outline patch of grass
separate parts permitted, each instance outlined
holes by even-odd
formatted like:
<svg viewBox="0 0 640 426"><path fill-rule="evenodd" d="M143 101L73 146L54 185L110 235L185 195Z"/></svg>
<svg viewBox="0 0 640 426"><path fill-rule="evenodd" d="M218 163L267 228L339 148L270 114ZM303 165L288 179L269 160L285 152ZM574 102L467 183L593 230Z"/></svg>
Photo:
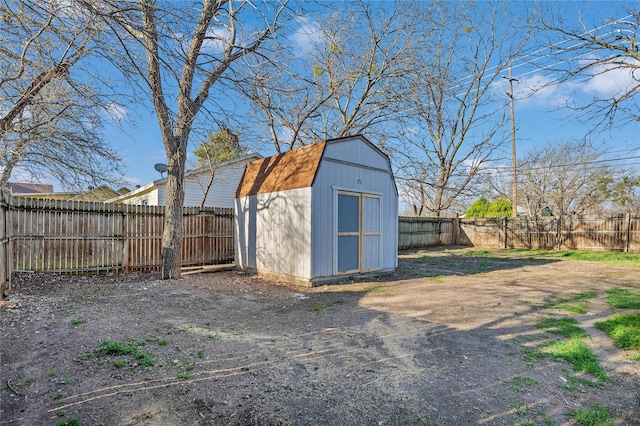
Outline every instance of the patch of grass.
<svg viewBox="0 0 640 426"><path fill-rule="evenodd" d="M55 377L57 373L57 370L55 368L51 368L53 369L49 370L48 375L50 377Z"/></svg>
<svg viewBox="0 0 640 426"><path fill-rule="evenodd" d="M66 377L62 379L62 384L70 384L72 381L72 379L67 377Z"/></svg>
<svg viewBox="0 0 640 426"><path fill-rule="evenodd" d="M58 416L61 417L65 416L67 414L67 410L61 409L62 410L58 410L57 413Z"/></svg>
<svg viewBox="0 0 640 426"><path fill-rule="evenodd" d="M587 334L581 329L577 327L578 321L572 318L545 318L538 321L537 326L541 329L554 334L559 335L568 339L587 337Z"/></svg>
<svg viewBox="0 0 640 426"><path fill-rule="evenodd" d="M556 309L561 309L571 313L578 314L586 314L588 311L587 307L584 305L561 304L560 304L555 306Z"/></svg>
<svg viewBox="0 0 640 426"><path fill-rule="evenodd" d="M81 420L78 418L73 417L63 421L62 419L58 424L58 426L81 426Z"/></svg>
<svg viewBox="0 0 640 426"><path fill-rule="evenodd" d="M536 385L539 383L536 379L525 377L519 376L515 376L511 381L511 383L515 391L520 392L524 392L525 386L531 386Z"/></svg>
<svg viewBox="0 0 640 426"><path fill-rule="evenodd" d="M87 320L83 318L76 318L72 320L72 324L74 325L78 325L83 324L87 322Z"/></svg>
<svg viewBox="0 0 640 426"><path fill-rule="evenodd" d="M385 287L378 285L370 285L362 289L366 292L370 292L377 293L384 296L391 296L391 294Z"/></svg>
<svg viewBox="0 0 640 426"><path fill-rule="evenodd" d="M87 360L87 359L92 357L93 355L93 353L91 352L83 352L85 353L81 353L78 357L79 360Z"/></svg>
<svg viewBox="0 0 640 426"><path fill-rule="evenodd" d="M205 356L205 351L204 349L200 349L198 352L198 357L200 358L204 358Z"/></svg>
<svg viewBox="0 0 640 426"><path fill-rule="evenodd" d="M588 409L580 410L574 410L568 413L570 417L576 420L577 424L584 426L613 426L614 424L609 410L598 404L593 404Z"/></svg>
<svg viewBox="0 0 640 426"><path fill-rule="evenodd" d="M158 339L157 342L158 345L163 346L167 345L168 344L168 340L166 339Z"/></svg>
<svg viewBox="0 0 640 426"><path fill-rule="evenodd" d="M611 337L618 348L625 349L631 349L640 351L640 315L628 314L617 314L604 321L598 322L595 323L596 328L604 332L610 337Z"/></svg>
<svg viewBox="0 0 640 426"><path fill-rule="evenodd" d="M560 252L562 257L571 259L572 260L586 261L599 262L614 266L623 266L640 267L640 255L633 253L606 251L584 251L569 250Z"/></svg>
<svg viewBox="0 0 640 426"><path fill-rule="evenodd" d="M221 339L221 336L218 334L211 334L207 335L207 338L211 340L217 340Z"/></svg>
<svg viewBox="0 0 640 426"><path fill-rule="evenodd" d="M101 343L99 350L105 354L119 356L124 356L128 355L135 358L140 366L145 367L150 367L156 364L154 355L150 353L140 350L138 346L142 346L146 343L144 340L132 342L121 342L104 339Z"/></svg>
<svg viewBox="0 0 640 426"><path fill-rule="evenodd" d="M23 382L23 386L27 386L32 384L36 382L37 380L37 379L33 377L29 377Z"/></svg>
<svg viewBox="0 0 640 426"><path fill-rule="evenodd" d="M629 290L617 288L613 288L608 290L607 291L606 300L613 308L628 309L640 309L640 290Z"/></svg>
<svg viewBox="0 0 640 426"><path fill-rule="evenodd" d="M579 384L590 387L598 388L602 387L602 383L597 382L584 378L572 375L568 377L569 383L574 384Z"/></svg>
<svg viewBox="0 0 640 426"><path fill-rule="evenodd" d="M190 379L191 376L190 376L189 372L183 370L178 373L177 378L186 380Z"/></svg>
<svg viewBox="0 0 640 426"><path fill-rule="evenodd" d="M54 400L58 400L63 398L67 395L63 392L59 392L54 396Z"/></svg>
<svg viewBox="0 0 640 426"><path fill-rule="evenodd" d="M541 352L554 359L561 359L569 362L572 366L574 371L590 373L597 378L604 381L609 380L604 370L600 365L596 357L583 340L579 338L573 338L565 341L555 341L543 348Z"/></svg>
<svg viewBox="0 0 640 426"><path fill-rule="evenodd" d="M316 305L311 308L311 311L318 313L323 312L328 309L339 305L344 303L344 302L340 300L336 300L336 301L331 302L321 305Z"/></svg>
<svg viewBox="0 0 640 426"><path fill-rule="evenodd" d="M112 365L113 365L114 368L124 368L128 363L129 362L125 359L116 359L118 360L114 360Z"/></svg>

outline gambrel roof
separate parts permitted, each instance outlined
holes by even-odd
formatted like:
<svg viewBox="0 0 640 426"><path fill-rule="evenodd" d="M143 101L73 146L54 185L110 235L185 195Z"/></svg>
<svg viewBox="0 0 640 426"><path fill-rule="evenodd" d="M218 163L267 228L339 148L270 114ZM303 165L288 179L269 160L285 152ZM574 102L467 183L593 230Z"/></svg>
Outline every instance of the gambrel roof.
<svg viewBox="0 0 640 426"><path fill-rule="evenodd" d="M326 151L327 144L336 144L350 140L358 139L384 159L384 170L380 169L391 174L391 166L389 157L362 135L356 135L332 139L307 145L247 164L243 175L236 192L236 198L260 194L308 187L312 186L320 164ZM342 159L330 159L330 161L338 162L348 165L358 165L347 158Z"/></svg>
<svg viewBox="0 0 640 426"><path fill-rule="evenodd" d="M259 194L299 188L310 187L312 184L322 157L326 143L324 141L301 147L247 164L246 168L236 193L236 198Z"/></svg>

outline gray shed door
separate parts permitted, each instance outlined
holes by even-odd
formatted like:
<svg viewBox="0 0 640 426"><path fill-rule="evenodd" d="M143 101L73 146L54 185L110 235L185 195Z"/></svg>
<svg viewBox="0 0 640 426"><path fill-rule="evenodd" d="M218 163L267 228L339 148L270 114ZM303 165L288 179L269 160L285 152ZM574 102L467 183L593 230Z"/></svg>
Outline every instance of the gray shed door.
<svg viewBox="0 0 640 426"><path fill-rule="evenodd" d="M339 191L337 206L337 273L348 273L372 271L380 269L381 231L381 204L379 196L352 192Z"/></svg>

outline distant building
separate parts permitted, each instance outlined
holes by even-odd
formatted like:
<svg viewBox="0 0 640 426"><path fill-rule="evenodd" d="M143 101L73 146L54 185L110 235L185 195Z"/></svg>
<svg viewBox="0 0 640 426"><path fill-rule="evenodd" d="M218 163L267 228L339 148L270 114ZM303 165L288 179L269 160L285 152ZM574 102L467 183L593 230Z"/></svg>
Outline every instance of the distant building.
<svg viewBox="0 0 640 426"><path fill-rule="evenodd" d="M214 170L214 178L208 191L204 207L221 207L232 208L234 203L234 195L246 164L263 157L255 152L218 164ZM162 178L151 182L125 194L107 200L104 202L134 205L166 206L167 178ZM185 172L185 190L184 207L196 207L200 206L211 175L211 170L208 166Z"/></svg>
<svg viewBox="0 0 640 426"><path fill-rule="evenodd" d="M129 192L128 188L122 188L116 191L106 186L100 186L96 188L90 188L88 191L80 193L76 192L54 192L53 185L47 184L38 184L15 182L9 182L9 187L13 196L20 198L28 198L52 200L69 201L102 202L108 199L119 196L124 192Z"/></svg>

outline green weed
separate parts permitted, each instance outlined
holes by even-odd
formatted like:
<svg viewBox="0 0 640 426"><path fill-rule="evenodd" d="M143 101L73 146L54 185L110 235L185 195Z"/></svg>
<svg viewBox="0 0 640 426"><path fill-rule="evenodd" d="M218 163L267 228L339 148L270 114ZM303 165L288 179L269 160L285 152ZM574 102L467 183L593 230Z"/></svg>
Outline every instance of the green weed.
<svg viewBox="0 0 640 426"><path fill-rule="evenodd" d="M555 308L564 310L571 313L578 314L585 314L589 311L585 305L583 305L559 304L561 305L556 305Z"/></svg>
<svg viewBox="0 0 640 426"><path fill-rule="evenodd" d="M198 352L198 357L200 358L204 358L205 354L205 350L204 349L200 349Z"/></svg>
<svg viewBox="0 0 640 426"><path fill-rule="evenodd" d="M156 364L154 355L150 353L140 350L138 346L142 346L147 342L143 341L138 341L125 343L123 342L113 341L105 339L101 343L99 350L103 353L108 355L123 356L129 355L135 358L141 367L150 367Z"/></svg>
<svg viewBox="0 0 640 426"><path fill-rule="evenodd" d="M93 353L91 352L83 352L85 353L81 353L78 357L79 360L87 360L87 359L92 357L93 355Z"/></svg>
<svg viewBox="0 0 640 426"><path fill-rule="evenodd" d="M590 373L597 378L604 381L609 380L604 370L599 364L597 359L582 339L578 338L573 338L566 341L556 341L545 347L541 350L544 354L554 359L561 359L569 362L572 366L574 371Z"/></svg>
<svg viewBox="0 0 640 426"><path fill-rule="evenodd" d="M572 318L545 318L537 322L537 327L546 331L569 339L587 337L587 335L583 330L575 325L579 322Z"/></svg>
<svg viewBox="0 0 640 426"><path fill-rule="evenodd" d="M55 368L51 368L53 369L49 370L48 375L50 377L55 377L57 373L56 369Z"/></svg>
<svg viewBox="0 0 640 426"><path fill-rule="evenodd" d="M116 368L121 368L125 367L128 363L129 362L125 359L118 359L114 361L113 362L113 367Z"/></svg>
<svg viewBox="0 0 640 426"><path fill-rule="evenodd" d="M625 349L631 349L640 351L640 315L634 314L617 314L604 321L598 322L595 323L596 328L604 332L610 337L611 337L618 348Z"/></svg>
<svg viewBox="0 0 640 426"><path fill-rule="evenodd" d="M531 386L535 385L539 383L538 381L532 378L517 376L511 380L511 383L515 391L520 392L524 392L525 386Z"/></svg>
<svg viewBox="0 0 640 426"><path fill-rule="evenodd" d="M609 411L598 404L594 404L587 409L570 411L569 416L576 420L577 423L582 426L613 426L614 424Z"/></svg>
<svg viewBox="0 0 640 426"><path fill-rule="evenodd" d="M311 311L318 313L323 312L328 309L333 307L336 306L343 304L344 302L340 300L335 300L337 301L330 302L323 305L316 305L311 308Z"/></svg>
<svg viewBox="0 0 640 426"><path fill-rule="evenodd" d="M158 339L157 342L158 345L163 346L167 345L168 344L168 340L166 339Z"/></svg>
<svg viewBox="0 0 640 426"><path fill-rule="evenodd" d="M77 325L82 324L87 322L87 320L83 318L75 318L77 319L73 319L72 323L73 325Z"/></svg>
<svg viewBox="0 0 640 426"><path fill-rule="evenodd" d="M75 418L70 418L66 420L61 420L58 424L58 426L81 426L81 420L78 418L77 418L73 417Z"/></svg>
<svg viewBox="0 0 640 426"><path fill-rule="evenodd" d="M613 288L608 290L607 291L606 300L613 308L628 309L640 309L640 290L629 290L617 288Z"/></svg>

